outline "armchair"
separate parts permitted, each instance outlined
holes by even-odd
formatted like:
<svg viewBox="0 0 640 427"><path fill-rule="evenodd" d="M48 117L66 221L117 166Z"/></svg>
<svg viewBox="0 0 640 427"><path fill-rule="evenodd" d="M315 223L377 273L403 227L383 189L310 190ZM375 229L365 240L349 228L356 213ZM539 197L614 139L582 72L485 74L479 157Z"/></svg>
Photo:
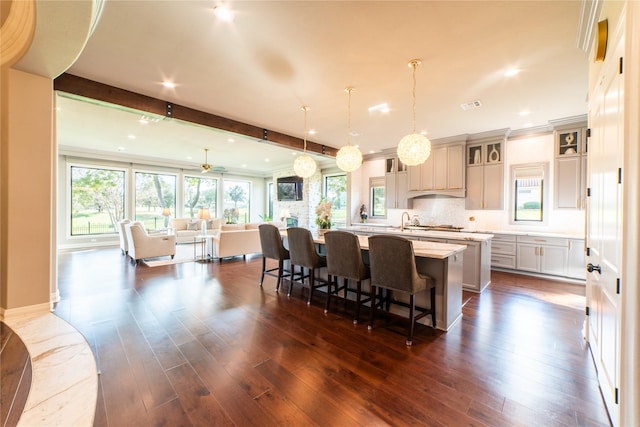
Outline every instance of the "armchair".
<svg viewBox="0 0 640 427"><path fill-rule="evenodd" d="M176 236L163 234L153 235L149 235L143 226L141 222L132 222L125 225L128 244L128 253L132 260L139 264L140 259L164 256L169 256L173 259L175 255L176 247Z"/></svg>

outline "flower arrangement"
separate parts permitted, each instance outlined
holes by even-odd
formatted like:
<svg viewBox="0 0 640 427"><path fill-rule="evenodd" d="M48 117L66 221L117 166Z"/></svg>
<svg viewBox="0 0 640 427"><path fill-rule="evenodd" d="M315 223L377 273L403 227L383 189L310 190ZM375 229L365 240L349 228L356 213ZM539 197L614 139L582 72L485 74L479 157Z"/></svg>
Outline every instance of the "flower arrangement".
<svg viewBox="0 0 640 427"><path fill-rule="evenodd" d="M332 203L331 201L327 201L323 198L316 208L316 223L320 229L327 229L331 228L331 215Z"/></svg>
<svg viewBox="0 0 640 427"><path fill-rule="evenodd" d="M360 213L361 222L365 223L368 217L367 209L365 205L366 204L362 204L360 208L359 215Z"/></svg>

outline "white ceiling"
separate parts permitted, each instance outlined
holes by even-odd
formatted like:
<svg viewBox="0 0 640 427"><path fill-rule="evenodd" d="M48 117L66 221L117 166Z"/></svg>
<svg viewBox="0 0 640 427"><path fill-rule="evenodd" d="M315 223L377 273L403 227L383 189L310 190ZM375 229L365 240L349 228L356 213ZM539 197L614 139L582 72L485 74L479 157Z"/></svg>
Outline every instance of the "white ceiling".
<svg viewBox="0 0 640 427"><path fill-rule="evenodd" d="M304 126L301 105L309 105L308 127L318 132L309 139L338 149L347 142L347 86L353 86L351 116L352 144L358 144L364 154L394 147L402 136L412 131L412 74L406 63L413 58L423 59L416 73L417 86L416 127L432 139L509 128L513 130L548 125L549 121L587 114L588 57L576 44L581 1L352 1L228 1L236 16L233 23L217 21L213 13L214 1L106 1L101 19L83 52L68 73L149 96L302 138ZM97 150L102 153L117 153L118 147L125 147L123 153L197 165L204 160L204 147L211 148L210 163L232 169L264 173L293 163L292 151L234 137L236 143L227 142L228 135L165 120L144 127L136 122L140 114L106 109L102 106L60 98L58 131L61 150ZM480 99L483 107L463 112L460 104ZM369 112L368 107L387 102L389 113ZM522 71L509 79L502 74L511 67ZM163 79L177 84L173 90L162 86Z"/></svg>

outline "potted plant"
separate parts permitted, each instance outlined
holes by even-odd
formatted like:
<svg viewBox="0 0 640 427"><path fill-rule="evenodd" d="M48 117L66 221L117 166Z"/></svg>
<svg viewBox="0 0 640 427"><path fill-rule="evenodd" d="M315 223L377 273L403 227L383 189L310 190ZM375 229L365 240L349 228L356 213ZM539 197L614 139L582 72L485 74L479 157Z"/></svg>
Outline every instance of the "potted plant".
<svg viewBox="0 0 640 427"><path fill-rule="evenodd" d="M319 234L321 235L331 228L331 214L332 202L323 198L316 208L316 223L319 228Z"/></svg>

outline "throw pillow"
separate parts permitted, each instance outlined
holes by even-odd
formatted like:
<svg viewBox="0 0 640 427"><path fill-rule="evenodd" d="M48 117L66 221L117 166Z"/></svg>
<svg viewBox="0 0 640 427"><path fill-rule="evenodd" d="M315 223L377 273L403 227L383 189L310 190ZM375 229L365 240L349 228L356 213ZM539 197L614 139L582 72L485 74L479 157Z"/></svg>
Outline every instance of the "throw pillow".
<svg viewBox="0 0 640 427"><path fill-rule="evenodd" d="M207 223L207 230L215 230L213 229L217 228L214 223L215 221L215 219L209 219L211 220L207 220L206 225Z"/></svg>
<svg viewBox="0 0 640 427"><path fill-rule="evenodd" d="M187 223L187 230L192 230L197 231L198 229L198 223L196 222L191 222Z"/></svg>

